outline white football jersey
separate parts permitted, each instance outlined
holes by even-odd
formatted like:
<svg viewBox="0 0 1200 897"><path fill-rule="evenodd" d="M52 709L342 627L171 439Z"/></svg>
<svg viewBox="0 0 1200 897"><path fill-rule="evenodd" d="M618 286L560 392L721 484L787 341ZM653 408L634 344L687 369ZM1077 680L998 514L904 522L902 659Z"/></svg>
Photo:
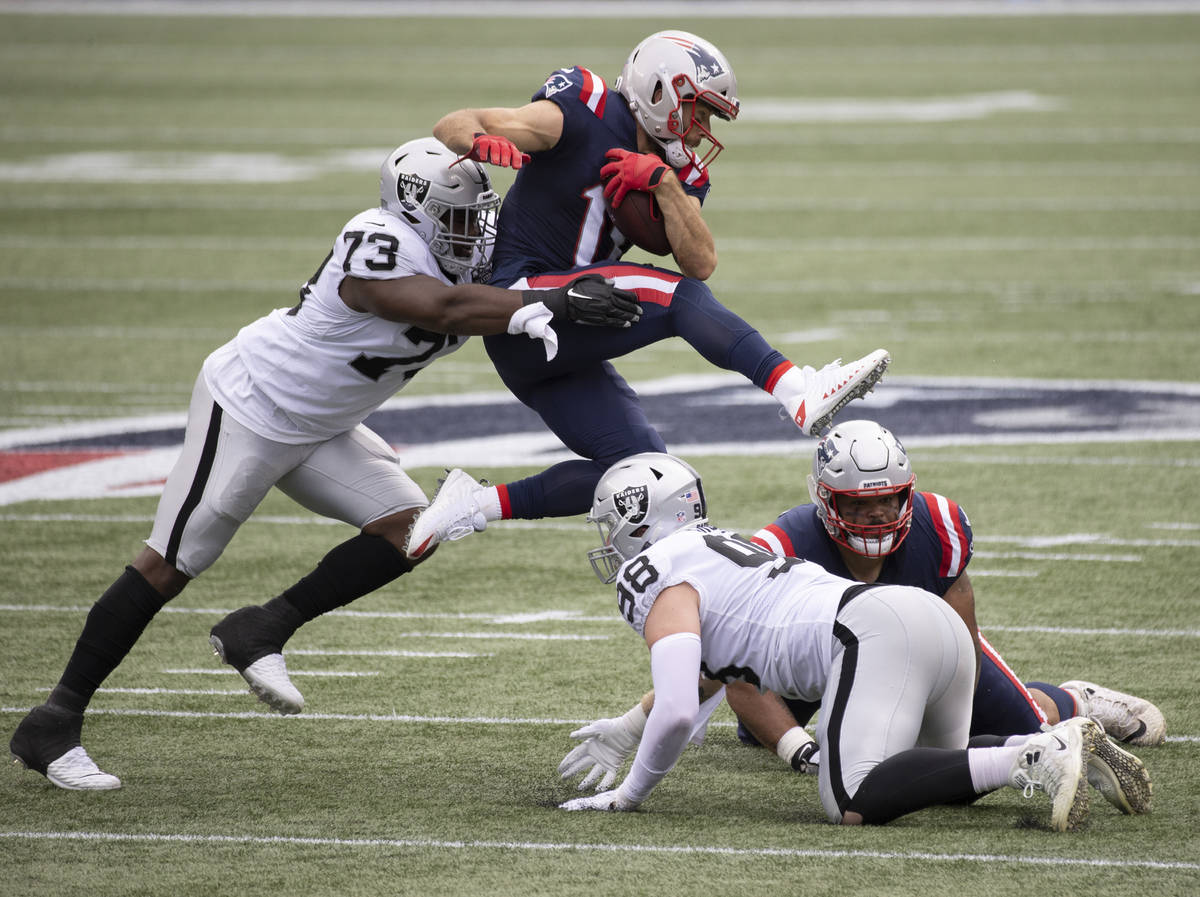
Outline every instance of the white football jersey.
<svg viewBox="0 0 1200 897"><path fill-rule="evenodd" d="M830 574L817 564L775 555L732 532L700 524L671 534L622 565L617 581L619 610L639 635L644 635L645 620L658 594L669 586L686 583L698 590L700 601L702 674L724 682L741 679L786 697L815 701L821 700L832 661L834 621L843 592L858 583Z"/></svg>
<svg viewBox="0 0 1200 897"><path fill-rule="evenodd" d="M407 323L394 322L348 308L339 296L339 284L348 275L366 279L396 279L412 275L427 275L450 285L422 238L391 212L378 208L360 212L345 225L326 260L301 290L301 300L295 307L278 309L243 328L234 339L209 355L202 370L213 398L237 421L261 436L284 443L304 443L324 440L351 430L425 366L461 347L468 337L434 333Z"/></svg>

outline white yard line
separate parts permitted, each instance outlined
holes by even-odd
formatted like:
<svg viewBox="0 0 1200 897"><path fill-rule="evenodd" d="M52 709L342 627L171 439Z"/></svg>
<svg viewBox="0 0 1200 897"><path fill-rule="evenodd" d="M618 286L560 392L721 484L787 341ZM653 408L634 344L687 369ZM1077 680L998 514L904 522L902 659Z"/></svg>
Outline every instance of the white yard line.
<svg viewBox="0 0 1200 897"><path fill-rule="evenodd" d="M1200 870L1200 862L1133 860L1099 856L1079 857L990 854L954 854L907 851L841 850L765 846L749 848L696 844L662 845L578 842L531 842L517 841L310 837L275 835L158 833L136 833L81 831L40 832L0 829L0 838L25 841L74 841L96 844L119 842L161 845L187 845L208 847L226 845L250 846L329 847L376 850L380 848L422 851L521 851L543 853L567 853L590 852L638 855L684 855L730 857L766 857L792 859L895 861L989 865L1070 866L1193 872Z"/></svg>
<svg viewBox="0 0 1200 897"><path fill-rule="evenodd" d="M427 619L447 619L472 620L499 625L528 622L590 623L615 626L624 622L617 614L595 615L557 609L523 619L519 616L503 614L445 614L396 611L360 611L341 609L323 615L325 619L345 618L402 620ZM980 626L990 631L1004 631L1091 636L1185 638L1200 638L1200 629L1090 628L1043 626L1011 626L984 622ZM607 635L521 633L508 631L486 632L412 632L388 633L388 639L413 638L483 640L594 641L610 639ZM82 614L88 612L91 606L75 605L25 605L6 603L0 605L0 613L61 613ZM219 616L229 613L231 609L189 608L166 606L159 613ZM326 651L322 649L306 649L287 653L322 655L355 654L360 652ZM393 656L390 651L372 650L363 652L365 656ZM394 656L409 656L408 652L397 652ZM433 656L459 656L458 654L439 654Z"/></svg>

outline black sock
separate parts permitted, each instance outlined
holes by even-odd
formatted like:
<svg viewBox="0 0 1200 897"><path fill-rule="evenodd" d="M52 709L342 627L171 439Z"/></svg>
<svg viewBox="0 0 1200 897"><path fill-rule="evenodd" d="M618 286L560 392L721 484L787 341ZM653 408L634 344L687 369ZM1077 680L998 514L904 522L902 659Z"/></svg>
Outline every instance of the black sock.
<svg viewBox="0 0 1200 897"><path fill-rule="evenodd" d="M983 734L970 737L968 743L968 748L974 748L1001 747L1005 745L1008 736L992 735Z"/></svg>
<svg viewBox="0 0 1200 897"><path fill-rule="evenodd" d="M971 780L966 750L926 748L913 748L887 758L874 767L866 777L844 811L860 813L865 824L884 824L900 816L932 805L963 803L977 796Z"/></svg>
<svg viewBox="0 0 1200 897"><path fill-rule="evenodd" d="M58 684L52 692L48 702L76 712L83 712L100 685L128 654L149 622L168 600L158 593L133 566L127 566L124 572L106 591L90 610L82 632Z"/></svg>
<svg viewBox="0 0 1200 897"><path fill-rule="evenodd" d="M330 550L311 573L264 606L292 628L283 634L283 642L304 623L378 589L412 569L412 564L403 553L384 537L361 533Z"/></svg>

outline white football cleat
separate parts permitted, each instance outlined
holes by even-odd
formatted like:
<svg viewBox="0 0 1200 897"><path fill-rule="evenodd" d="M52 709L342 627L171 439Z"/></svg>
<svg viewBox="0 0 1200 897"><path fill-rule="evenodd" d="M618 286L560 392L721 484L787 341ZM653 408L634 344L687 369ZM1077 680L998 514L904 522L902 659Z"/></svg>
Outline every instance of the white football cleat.
<svg viewBox="0 0 1200 897"><path fill-rule="evenodd" d="M1143 814L1150 810L1152 787L1149 775L1143 764L1137 757L1114 744L1103 731L1099 724L1089 719L1080 729L1088 752L1086 777L1090 785L1098 790L1109 803L1125 814Z"/></svg>
<svg viewBox="0 0 1200 897"><path fill-rule="evenodd" d="M1102 687L1090 682L1072 680L1058 686L1071 693L1077 702L1079 714L1096 720L1108 735L1122 742L1143 746L1159 745L1164 742L1166 729L1164 715L1154 704L1138 697Z"/></svg>
<svg viewBox="0 0 1200 897"><path fill-rule="evenodd" d="M252 691L259 699L277 712L284 715L301 713L304 706L304 698L292 683L288 675L285 662L282 654L271 654L252 663L240 672Z"/></svg>
<svg viewBox="0 0 1200 897"><path fill-rule="evenodd" d="M55 785L66 790L87 791L112 790L121 788L120 779L99 769L95 763L82 746L76 746L49 764L46 769L46 778Z"/></svg>
<svg viewBox="0 0 1200 897"><path fill-rule="evenodd" d="M1039 790L1045 792L1052 802L1050 826L1057 831L1074 830L1087 816L1089 804L1086 774L1090 752L1090 741L1084 741L1083 732L1087 725L1095 725L1089 720L1075 717L1031 738L1022 746L1010 773L1010 785L1022 791L1027 799Z"/></svg>
<svg viewBox="0 0 1200 897"><path fill-rule="evenodd" d="M878 349L866 356L844 366L839 359L817 370L809 366L803 368L807 383L806 391L789 399L784 406L786 412L805 435L819 436L831 425L834 415L850 402L868 394L880 380L890 363L890 355L885 349Z"/></svg>
<svg viewBox="0 0 1200 897"><path fill-rule="evenodd" d="M420 558L441 542L459 540L475 532L482 532L486 527L487 522L476 496L489 486L475 480L463 470L456 468L447 473L429 506L418 515L412 528L406 547L406 555L412 559Z"/></svg>

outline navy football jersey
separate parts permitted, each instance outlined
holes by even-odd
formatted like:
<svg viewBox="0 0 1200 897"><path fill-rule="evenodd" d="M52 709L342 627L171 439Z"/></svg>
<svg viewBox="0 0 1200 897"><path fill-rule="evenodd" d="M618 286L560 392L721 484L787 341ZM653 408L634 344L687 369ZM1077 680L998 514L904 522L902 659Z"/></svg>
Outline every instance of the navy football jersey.
<svg viewBox="0 0 1200 897"><path fill-rule="evenodd" d="M972 530L966 514L955 502L935 493L914 492L912 525L909 533L898 549L886 558L877 582L921 587L940 596L944 595L964 571L972 555ZM852 578L834 542L828 535L816 512L816 505L806 504L787 510L773 523L756 533L752 540L776 553L797 557L815 562L836 575Z"/></svg>
<svg viewBox="0 0 1200 897"><path fill-rule="evenodd" d="M531 161L521 168L506 195L499 216L496 247L493 256L492 284L507 286L521 276L564 271L602 261L619 259L630 244L620 236L607 212L599 170L608 162L604 154L613 147L637 152L636 123L624 98L588 69L573 67L555 71L531 99L552 101L563 111L563 129L558 143L549 150L533 153ZM685 191L703 201L708 189L707 172L679 172Z"/></svg>
<svg viewBox="0 0 1200 897"><path fill-rule="evenodd" d="M956 503L936 493L914 492L912 525L909 534L896 551L887 556L877 581L881 583L916 586L943 597L964 571L973 554L973 534L967 515ZM1026 687L980 632L981 668L973 704L971 734L1009 735L1037 732L1046 718ZM773 523L758 531L751 540L780 555L793 556L817 563L835 575L852 578L834 541L829 537L812 503L788 509ZM818 705L811 703L786 701L800 724L805 724ZM739 737L749 742L753 738L739 727Z"/></svg>

